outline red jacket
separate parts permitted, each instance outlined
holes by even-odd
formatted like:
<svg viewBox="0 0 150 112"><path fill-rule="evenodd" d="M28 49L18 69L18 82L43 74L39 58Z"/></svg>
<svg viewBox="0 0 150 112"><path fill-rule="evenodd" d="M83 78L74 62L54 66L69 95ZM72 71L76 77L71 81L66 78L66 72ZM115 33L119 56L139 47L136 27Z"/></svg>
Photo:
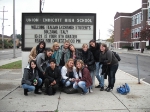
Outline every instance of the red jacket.
<svg viewBox="0 0 150 112"><path fill-rule="evenodd" d="M81 77L80 81L85 81L86 83L87 88L88 87L92 85L92 79L90 75L90 71L85 67L81 70L82 75L82 79Z"/></svg>

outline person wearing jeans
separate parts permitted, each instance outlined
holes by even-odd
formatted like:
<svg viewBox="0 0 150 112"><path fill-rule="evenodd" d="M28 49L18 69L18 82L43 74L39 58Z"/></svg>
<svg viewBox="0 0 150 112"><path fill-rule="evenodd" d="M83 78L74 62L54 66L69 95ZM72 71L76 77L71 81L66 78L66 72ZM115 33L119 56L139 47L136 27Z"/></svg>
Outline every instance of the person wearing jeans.
<svg viewBox="0 0 150 112"><path fill-rule="evenodd" d="M96 66L95 74L97 79L99 83L99 85L94 88L100 88L101 82L101 76L100 78L101 70L101 64L99 62L99 55L101 51L100 52L100 47L101 43L96 43L96 41L94 40L92 40L88 43L90 44L89 49L92 53L94 57L94 59Z"/></svg>
<svg viewBox="0 0 150 112"><path fill-rule="evenodd" d="M92 91L90 91L92 84L92 79L90 75L90 72L87 67L84 66L84 62L81 60L77 60L76 65L77 69L76 67L77 71L78 75L79 75L79 79L76 79L74 85L73 83L73 88L76 89L81 88L83 92L83 94L87 94Z"/></svg>
<svg viewBox="0 0 150 112"><path fill-rule="evenodd" d="M32 85L24 84L23 83L22 88L29 90L28 91L28 92L35 91L35 89L36 87ZM38 84L36 85L39 86L42 84L42 80L43 79L39 78L37 80Z"/></svg>
<svg viewBox="0 0 150 112"><path fill-rule="evenodd" d="M39 77L36 65L36 61L35 60L31 60L30 63L29 68L24 68L24 72L23 77L21 82L22 84L22 88L24 88L24 95L27 96L28 94L28 92L33 91L34 91L35 94L41 94L38 90L42 83L42 79L40 78Z"/></svg>
<svg viewBox="0 0 150 112"><path fill-rule="evenodd" d="M96 77L99 83L99 85L95 87L98 88L101 86L101 76L100 78L101 69L102 65L98 62L95 62L96 66Z"/></svg>
<svg viewBox="0 0 150 112"><path fill-rule="evenodd" d="M86 86L86 82L84 81L79 81L78 84L74 84L73 87L74 89L78 89L80 87L83 91L84 93L88 93L89 91L89 90Z"/></svg>
<svg viewBox="0 0 150 112"><path fill-rule="evenodd" d="M92 85L90 89L90 92L93 92L93 86L96 86L94 85L95 83L95 73L96 67L93 54L92 53L88 48L88 45L87 44L83 44L82 46L81 55L81 60L83 60L85 68L86 66L90 72L90 73L92 80Z"/></svg>
<svg viewBox="0 0 150 112"><path fill-rule="evenodd" d="M102 68L102 72L101 76L103 75L107 75L108 73L108 86L105 90L108 92L112 91L113 88L115 83L115 75L118 68L118 61L114 54L113 53L113 52L108 49L106 44L101 44L100 48L102 52L100 54L100 61L99 59L100 63L104 64L103 65ZM105 87L101 88L102 89ZM104 82L104 79L103 80Z"/></svg>
<svg viewBox="0 0 150 112"><path fill-rule="evenodd" d="M78 75L76 71L76 67L74 65L74 60L73 59L69 59L65 65L65 66L62 67L61 71L62 81L61 79L62 84L66 87L71 86L73 85L76 79L78 79Z"/></svg>
<svg viewBox="0 0 150 112"><path fill-rule="evenodd" d="M110 70L108 76L108 87L112 89L113 89L115 82L115 75L118 68L118 64L114 65L112 65L110 66Z"/></svg>

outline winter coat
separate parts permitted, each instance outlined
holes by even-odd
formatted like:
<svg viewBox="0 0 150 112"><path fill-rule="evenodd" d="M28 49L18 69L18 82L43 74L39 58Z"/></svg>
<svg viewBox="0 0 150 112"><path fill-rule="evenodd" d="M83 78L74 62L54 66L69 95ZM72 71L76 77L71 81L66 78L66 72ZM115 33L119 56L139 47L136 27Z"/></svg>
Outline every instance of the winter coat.
<svg viewBox="0 0 150 112"><path fill-rule="evenodd" d="M88 50L85 52L82 50L81 53L81 60L85 63L83 64L87 65L89 70L92 71L96 69L96 67L94 59L92 52Z"/></svg>
<svg viewBox="0 0 150 112"><path fill-rule="evenodd" d="M42 73L45 72L46 69L49 61L49 57L48 59L45 55L47 54L43 53L41 53L37 55L36 60L37 67Z"/></svg>
<svg viewBox="0 0 150 112"><path fill-rule="evenodd" d="M62 52L63 44L58 50L55 55L56 65L59 65L60 63L60 61L62 56ZM70 57L70 51L69 49L64 58L65 64L67 62Z"/></svg>
<svg viewBox="0 0 150 112"><path fill-rule="evenodd" d="M118 64L118 60L117 59L113 53L112 51L108 50L103 53L102 52L100 53L99 62L102 64L106 64L110 63L110 65L117 65Z"/></svg>
<svg viewBox="0 0 150 112"><path fill-rule="evenodd" d="M101 44L100 43L96 43L96 46L94 47L90 46L89 49L92 53L94 57L95 62L99 62L99 55L101 51L100 50L100 46Z"/></svg>
<svg viewBox="0 0 150 112"><path fill-rule="evenodd" d="M60 84L59 83L61 76L61 72L60 71L56 66L54 70L51 69L51 67L47 67L46 70L45 74L45 78L49 79L51 84L55 79L56 83L56 84Z"/></svg>
<svg viewBox="0 0 150 112"><path fill-rule="evenodd" d="M35 59L38 54L44 52L45 48L45 44L44 47L40 52L39 49L41 43L40 42L37 46L32 48L30 53L29 56L29 61L27 62L29 62L34 59Z"/></svg>
<svg viewBox="0 0 150 112"><path fill-rule="evenodd" d="M39 79L38 72L36 69L33 74L30 70L31 69L25 68L24 67L24 72L23 77L21 83L21 84L25 84L32 85L33 83L34 78L35 79L38 80Z"/></svg>
<svg viewBox="0 0 150 112"><path fill-rule="evenodd" d="M90 75L90 70L89 72L88 68L84 67L81 71L82 75L82 79L81 77L80 81L85 81L86 83L86 87L88 87L92 85L92 79ZM78 73L79 75L79 72Z"/></svg>

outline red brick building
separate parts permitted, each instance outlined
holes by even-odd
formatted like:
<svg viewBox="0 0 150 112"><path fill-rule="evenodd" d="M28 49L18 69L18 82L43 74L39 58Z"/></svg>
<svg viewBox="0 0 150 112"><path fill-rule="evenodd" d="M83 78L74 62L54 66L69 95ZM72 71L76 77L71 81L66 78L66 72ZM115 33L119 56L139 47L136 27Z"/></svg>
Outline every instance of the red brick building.
<svg viewBox="0 0 150 112"><path fill-rule="evenodd" d="M142 0L142 3L141 8L140 8L135 11L131 13L123 13L117 12L114 18L114 47L117 48L121 48L128 45L133 46L135 50L139 50L140 49L144 47L142 46L146 46L150 45L150 42L148 41L139 41L140 35L140 33L141 29L145 28L147 23L150 19L150 4L149 6L150 0Z"/></svg>

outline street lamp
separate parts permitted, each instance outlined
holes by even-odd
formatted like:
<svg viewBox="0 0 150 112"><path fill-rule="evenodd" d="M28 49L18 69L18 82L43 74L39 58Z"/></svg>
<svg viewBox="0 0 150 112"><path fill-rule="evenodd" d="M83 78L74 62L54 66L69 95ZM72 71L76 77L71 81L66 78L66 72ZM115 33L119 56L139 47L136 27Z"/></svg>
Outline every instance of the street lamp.
<svg viewBox="0 0 150 112"><path fill-rule="evenodd" d="M4 49L4 36L3 38L4 34L4 27L5 27L3 23L2 24L2 49ZM9 26L11 25L6 25Z"/></svg>

